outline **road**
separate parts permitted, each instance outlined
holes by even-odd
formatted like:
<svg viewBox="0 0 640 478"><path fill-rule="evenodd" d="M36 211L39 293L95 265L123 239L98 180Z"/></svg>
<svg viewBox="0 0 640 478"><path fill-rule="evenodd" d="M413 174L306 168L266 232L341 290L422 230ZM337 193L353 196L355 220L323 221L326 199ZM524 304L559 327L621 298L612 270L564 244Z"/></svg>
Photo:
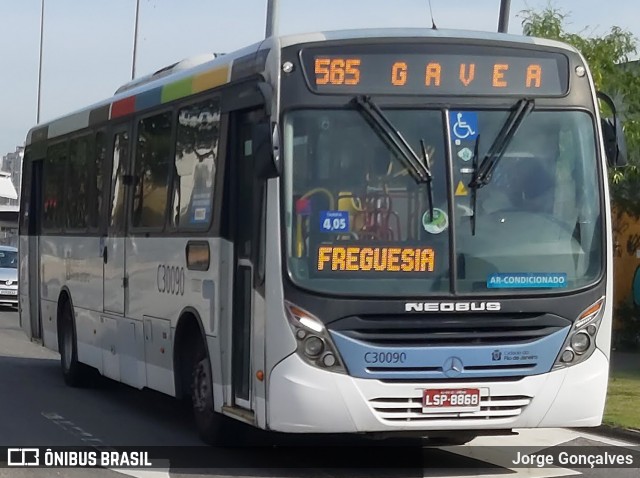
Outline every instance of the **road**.
<svg viewBox="0 0 640 478"><path fill-rule="evenodd" d="M104 379L97 381L91 388L75 389L64 386L59 369L59 355L27 340L19 325L18 313L9 309L0 309L0 446L14 447L45 446L91 446L100 449L117 446L140 446L203 447L194 432L190 412L176 401L159 393L138 390ZM337 453L324 442L306 447L281 447L268 449L268 460L264 460L264 449L205 449L211 455L211 463L226 463L226 468L176 469L169 461L164 469L145 470L79 469L57 469L55 475L65 478L88 476L110 477L134 476L152 478L158 477L241 476L270 477L274 476L345 477L372 476L407 477L432 476L533 477L538 478L582 475L600 478L638 477L638 469L627 469L515 468L506 467L515 447L526 446L529 453L564 444L582 446L631 445L599 436L561 429L545 430L521 430L517 436L478 438L465 447L419 449L429 466L422 468L366 469L362 468L326 469L287 468L284 464L289 458L300 463L317 461L319 453ZM367 463L371 457L393 460L408 450L406 442L391 442L391 446L381 447L380 443L339 438L353 447L346 449L354 463ZM0 477L49 477L53 470L0 468ZM251 463L258 463L258 468L249 468Z"/></svg>

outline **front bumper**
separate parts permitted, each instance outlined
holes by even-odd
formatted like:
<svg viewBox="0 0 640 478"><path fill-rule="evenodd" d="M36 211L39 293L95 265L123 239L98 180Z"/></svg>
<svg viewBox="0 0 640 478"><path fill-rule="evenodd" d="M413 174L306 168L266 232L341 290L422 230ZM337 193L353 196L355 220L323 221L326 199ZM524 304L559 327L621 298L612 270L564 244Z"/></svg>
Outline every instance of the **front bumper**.
<svg viewBox="0 0 640 478"><path fill-rule="evenodd" d="M529 376L516 381L502 380L480 380L472 382L449 381L421 383L417 380L398 382L358 378L322 370L308 365L296 354L289 356L275 367L270 376L268 394L268 428L277 431L299 433L346 433L445 430L471 430L551 427L586 427L600 425L604 408L608 379L609 360L599 349L590 358L581 364L544 374ZM460 414L423 414L421 407L422 389L431 388L482 388L482 406L479 412Z"/></svg>
<svg viewBox="0 0 640 478"><path fill-rule="evenodd" d="M17 305L18 303L18 291L17 287L12 287L8 286L0 285L0 304L4 304Z"/></svg>

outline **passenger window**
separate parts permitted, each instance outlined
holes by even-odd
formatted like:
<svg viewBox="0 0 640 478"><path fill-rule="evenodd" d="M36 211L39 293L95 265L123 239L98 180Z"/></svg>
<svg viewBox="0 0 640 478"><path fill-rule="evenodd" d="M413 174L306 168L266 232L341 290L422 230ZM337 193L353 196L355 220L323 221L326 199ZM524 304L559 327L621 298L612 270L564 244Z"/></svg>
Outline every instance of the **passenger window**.
<svg viewBox="0 0 640 478"><path fill-rule="evenodd" d="M218 152L220 112L217 101L208 100L181 109L178 114L178 122L176 139L175 168L171 214L172 226L180 230L198 228L207 229L211 223L217 158Z"/></svg>
<svg viewBox="0 0 640 478"><path fill-rule="evenodd" d="M168 183L171 160L171 146L172 112L167 112L140 120L138 126L137 143L135 159L135 181L133 201L132 222L133 227L160 229L164 226L168 192Z"/></svg>
<svg viewBox="0 0 640 478"><path fill-rule="evenodd" d="M125 169L128 162L129 140L129 135L125 132L115 134L113 152L112 183L110 199L109 228L112 233L124 231L124 202L125 196L122 178L125 173Z"/></svg>
<svg viewBox="0 0 640 478"><path fill-rule="evenodd" d="M63 230L65 221L64 210L64 200L66 193L65 184L67 153L67 142L49 146L44 164L43 199L43 229L48 230Z"/></svg>
<svg viewBox="0 0 640 478"><path fill-rule="evenodd" d="M103 213L103 203L104 175L104 164L106 164L106 146L105 135L103 131L101 131L96 134L95 143L95 153L93 154L94 170L94 176L92 181L94 181L95 189L92 193L95 195L92 201L93 209L90 220L90 227L97 228L100 224L100 219Z"/></svg>
<svg viewBox="0 0 640 478"><path fill-rule="evenodd" d="M67 227L71 229L83 229L87 227L88 219L88 202L90 184L89 179L90 140L88 136L83 138L71 139L69 146L69 154L67 174L66 176L69 184L74 186L68 189L67 194L68 208L67 206L66 223Z"/></svg>

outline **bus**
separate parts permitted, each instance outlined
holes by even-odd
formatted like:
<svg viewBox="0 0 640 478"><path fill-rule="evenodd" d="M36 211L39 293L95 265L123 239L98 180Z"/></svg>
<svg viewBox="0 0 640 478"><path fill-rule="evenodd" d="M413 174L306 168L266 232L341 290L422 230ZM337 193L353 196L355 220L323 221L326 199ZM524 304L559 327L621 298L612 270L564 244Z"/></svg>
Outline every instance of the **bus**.
<svg viewBox="0 0 640 478"><path fill-rule="evenodd" d="M111 98L31 129L26 140L19 235L20 271L19 305L22 327L31 338L60 353L63 378L71 386L82 385L93 372L139 389L147 388L191 402L199 435L208 443L223 443L234 419L270 431L304 434L355 433L376 436L407 434L464 442L480 435L508 433L517 428L599 426L608 382L612 315L612 247L607 168L625 163L625 147L619 120L599 113L609 97L597 93L586 62L576 49L558 42L503 34L425 29L335 31L272 37L237 52L176 64L121 87Z"/></svg>

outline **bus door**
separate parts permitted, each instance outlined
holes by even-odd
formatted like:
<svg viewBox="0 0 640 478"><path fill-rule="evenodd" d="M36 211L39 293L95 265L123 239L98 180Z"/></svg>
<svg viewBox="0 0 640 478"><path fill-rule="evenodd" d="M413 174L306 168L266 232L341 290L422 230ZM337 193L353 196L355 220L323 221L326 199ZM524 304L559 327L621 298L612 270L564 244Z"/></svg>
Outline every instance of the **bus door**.
<svg viewBox="0 0 640 478"><path fill-rule="evenodd" d="M259 197L258 182L255 172L251 143L254 125L264 116L264 110L258 110L239 112L232 115L232 142L231 157L229 163L235 200L232 209L232 230L234 258L232 304L232 385L234 405L246 409L252 409L252 338L254 330L253 316L255 311L254 296L254 281L256 270L259 234L257 230L259 222L257 218L262 209L255 204Z"/></svg>
<svg viewBox="0 0 640 478"><path fill-rule="evenodd" d="M22 327L30 338L38 340L42 339L42 329L40 305L41 294L40 273L40 258L39 241L41 216L40 212L43 204L42 194L43 164L42 160L36 160L25 163L25 174L30 176L27 206L28 209L24 234L28 235L27 255L22 254L21 260L27 259L27 264L19 264L21 274L27 272L28 276L26 281L28 289L28 303L26 313L21 313ZM20 281L22 287L23 280L21 276ZM28 321L24 320L25 316L29 317Z"/></svg>
<svg viewBox="0 0 640 478"><path fill-rule="evenodd" d="M106 232L102 242L103 264L103 300L104 312L120 315L124 315L127 283L125 264L125 240L126 230L125 185L128 174L130 159L130 130L128 125L123 125L112 130L111 139L111 176L109 200L106 208L108 212Z"/></svg>

